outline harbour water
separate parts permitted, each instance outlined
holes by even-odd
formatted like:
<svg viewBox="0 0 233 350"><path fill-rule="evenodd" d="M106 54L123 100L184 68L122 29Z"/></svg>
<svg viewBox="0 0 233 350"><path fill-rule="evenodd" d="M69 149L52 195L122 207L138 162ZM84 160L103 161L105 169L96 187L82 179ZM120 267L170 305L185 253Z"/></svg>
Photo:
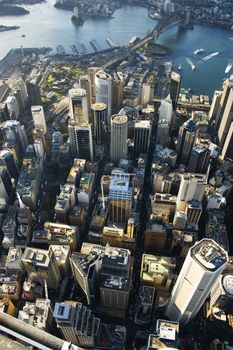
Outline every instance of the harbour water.
<svg viewBox="0 0 233 350"><path fill-rule="evenodd" d="M30 11L30 15L20 16L8 16L0 17L0 23L3 25L19 25L20 29L13 31L0 32L0 59L4 57L11 48L19 47L22 45L25 47L40 47L44 46L51 47L55 50L58 45L63 45L67 53L72 52L70 46L79 43L84 44L88 51L94 51L90 45L90 41L95 39L101 49L108 48L106 38L111 38L116 44L125 45L134 36L143 37L151 29L155 26L156 22L148 17L147 9L139 7L124 6L124 7L115 11L112 18L106 19L89 19L80 27L75 26L71 21L71 11L60 10L53 7L54 0L47 0L47 2L30 6L24 6ZM167 46L172 49L172 54L165 58L174 61L174 70L178 71L178 67L181 63L182 86L186 89L190 87L193 94L206 94L212 97L214 89L220 89L224 78L229 77L230 73L225 74L225 70L228 63L232 58L233 54L233 40L229 39L233 36L231 32L216 28L212 28L201 26L195 26L193 30L178 30L177 27L171 29L160 36L158 42ZM201 62L201 59L216 51L220 51L220 54L207 61ZM188 56L196 66L195 72L192 70L186 59ZM194 51L200 47L205 49L204 53L198 55L194 55Z"/></svg>

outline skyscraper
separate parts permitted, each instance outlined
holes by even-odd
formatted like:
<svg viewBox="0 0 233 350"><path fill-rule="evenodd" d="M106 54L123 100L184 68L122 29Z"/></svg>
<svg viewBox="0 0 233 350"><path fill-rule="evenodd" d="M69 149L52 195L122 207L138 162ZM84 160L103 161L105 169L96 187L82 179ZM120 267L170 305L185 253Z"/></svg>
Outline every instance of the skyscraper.
<svg viewBox="0 0 233 350"><path fill-rule="evenodd" d="M25 151L28 142L27 141L27 137L25 131L24 126L21 126L19 121L13 120L8 120L1 124L0 128L1 132L4 142L6 142L17 148L21 155L23 155Z"/></svg>
<svg viewBox="0 0 233 350"><path fill-rule="evenodd" d="M60 329L63 336L68 342L72 342L72 344L87 347L94 348L96 339L99 332L100 324L100 319L95 317L92 313L92 311L88 309L80 303L72 301L67 301L60 303L55 303L54 311L53 316L55 319L58 328Z"/></svg>
<svg viewBox="0 0 233 350"><path fill-rule="evenodd" d="M227 133L230 127L230 125L233 120L233 76L231 76L230 79L225 80L223 84L223 89L219 107L218 112L216 116L215 129L217 131L218 135L218 142L220 147L222 147L224 143L227 136Z"/></svg>
<svg viewBox="0 0 233 350"><path fill-rule="evenodd" d="M6 104L11 117L11 119L16 120L18 119L20 111L19 105L17 100L15 96L8 96L8 97L5 101Z"/></svg>
<svg viewBox="0 0 233 350"><path fill-rule="evenodd" d="M187 165L189 160L192 149L195 143L197 131L197 127L195 122L191 119L190 119L184 123L180 128L179 130L178 141L177 146L178 158L182 164Z"/></svg>
<svg viewBox="0 0 233 350"><path fill-rule="evenodd" d="M105 103L94 103L91 108L91 119L93 131L94 139L97 145L102 145L106 142L107 138L106 131L107 133L107 107Z"/></svg>
<svg viewBox="0 0 233 350"><path fill-rule="evenodd" d="M112 77L107 73L101 70L95 74L95 83L96 101L97 103L101 102L106 104L107 106L108 113L107 114L109 118L110 118L112 111Z"/></svg>
<svg viewBox="0 0 233 350"><path fill-rule="evenodd" d="M149 146L150 141L151 129L151 121L145 120L140 120L135 123L134 132L134 153L135 157L137 157L141 154L147 154Z"/></svg>
<svg viewBox="0 0 233 350"><path fill-rule="evenodd" d="M109 188L109 220L113 223L121 223L126 224L127 221L132 208L133 192L132 186L130 183L130 174L125 173L119 170L113 170L111 174L111 180Z"/></svg>
<svg viewBox="0 0 233 350"><path fill-rule="evenodd" d="M178 278L172 292L171 297L166 312L166 316L170 319L185 324L189 322L198 312L208 296L211 290L227 263L228 257L226 251L213 240L204 238L193 246L189 250Z"/></svg>
<svg viewBox="0 0 233 350"><path fill-rule="evenodd" d="M6 103L0 103L0 121L1 123L5 121L10 119L10 116L7 105Z"/></svg>
<svg viewBox="0 0 233 350"><path fill-rule="evenodd" d="M26 82L28 96L29 104L32 105L41 105L42 102L41 97L41 96L37 80L36 78L32 80Z"/></svg>
<svg viewBox="0 0 233 350"><path fill-rule="evenodd" d="M11 177L8 171L6 166L0 166L0 198L5 198L6 202L11 194L12 190L12 186Z"/></svg>
<svg viewBox="0 0 233 350"><path fill-rule="evenodd" d="M70 118L75 121L79 123L83 123L84 121L88 122L89 121L88 112L88 105L87 92L85 89L79 88L74 88L76 89L71 89L69 92L69 102Z"/></svg>
<svg viewBox="0 0 233 350"><path fill-rule="evenodd" d="M231 122L230 126L227 132L227 135L225 141L223 145L221 157L223 158L221 159L231 158L233 161L233 122Z"/></svg>
<svg viewBox="0 0 233 350"><path fill-rule="evenodd" d="M37 128L42 129L44 134L48 133L47 132L47 128L46 123L43 106L37 105L39 106L31 106L31 110L33 121L36 129Z"/></svg>
<svg viewBox="0 0 233 350"><path fill-rule="evenodd" d="M22 262L31 280L44 286L45 280L47 281L48 288L57 289L60 283L61 277L57 263L54 253L50 249L49 251L35 248L26 247L24 254L22 258Z"/></svg>
<svg viewBox="0 0 233 350"><path fill-rule="evenodd" d="M210 163L210 152L209 148L204 145L200 144L197 144L192 148L189 162L188 167L190 172L195 173L206 173L209 165Z"/></svg>
<svg viewBox="0 0 233 350"><path fill-rule="evenodd" d="M199 202L202 202L207 183L206 175L198 174L187 173L187 174L182 175L182 177L177 198L177 210L180 211L185 211L188 202L192 200L195 200Z"/></svg>
<svg viewBox="0 0 233 350"><path fill-rule="evenodd" d="M11 150L6 148L5 148L1 150L0 151L0 165L2 165L6 166L9 173L12 178L16 178L19 174L19 170L17 162Z"/></svg>
<svg viewBox="0 0 233 350"><path fill-rule="evenodd" d="M93 139L91 127L89 123L87 122L78 123L71 119L70 119L68 127L69 136L71 153L74 158L79 158L88 160L93 161L94 155Z"/></svg>
<svg viewBox="0 0 233 350"><path fill-rule="evenodd" d="M96 298L97 273L99 273L101 263L100 260L100 255L93 251L88 254L89 255L78 253L80 252L75 252L71 255L70 260L71 267L75 282L80 286L86 295L87 301L90 305Z"/></svg>
<svg viewBox="0 0 233 350"><path fill-rule="evenodd" d="M110 155L111 161L117 164L122 158L126 158L128 148L127 143L128 123L128 119L126 115L113 115L111 118L111 122L110 151Z"/></svg>
<svg viewBox="0 0 233 350"><path fill-rule="evenodd" d="M217 118L218 111L220 107L220 103L222 95L222 92L220 91L215 91L213 97L210 110L209 113L209 120L215 120L215 123L217 123L216 116Z"/></svg>

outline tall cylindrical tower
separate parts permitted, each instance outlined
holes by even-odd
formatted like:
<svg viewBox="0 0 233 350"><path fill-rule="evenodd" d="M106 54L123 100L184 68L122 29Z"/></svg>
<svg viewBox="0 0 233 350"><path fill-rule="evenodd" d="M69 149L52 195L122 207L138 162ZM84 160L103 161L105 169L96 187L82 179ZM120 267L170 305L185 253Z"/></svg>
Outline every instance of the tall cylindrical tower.
<svg viewBox="0 0 233 350"><path fill-rule="evenodd" d="M110 149L110 153L111 161L115 163L116 164L118 163L120 159L125 158L127 155L127 143L128 121L128 117L125 115L113 115L111 118L111 136Z"/></svg>

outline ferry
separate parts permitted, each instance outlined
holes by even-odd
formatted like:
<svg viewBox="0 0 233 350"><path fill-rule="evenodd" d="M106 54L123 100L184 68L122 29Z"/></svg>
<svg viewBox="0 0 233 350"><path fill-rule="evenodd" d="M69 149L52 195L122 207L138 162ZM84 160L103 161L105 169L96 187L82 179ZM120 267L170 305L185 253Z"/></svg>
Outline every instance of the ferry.
<svg viewBox="0 0 233 350"><path fill-rule="evenodd" d="M202 59L202 61L206 61L214 57L215 56L220 54L220 52L218 51L213 53L209 55L208 55Z"/></svg>
<svg viewBox="0 0 233 350"><path fill-rule="evenodd" d="M199 54L204 52L204 49L202 48L198 48L200 49L197 49L194 51L194 55Z"/></svg>
<svg viewBox="0 0 233 350"><path fill-rule="evenodd" d="M225 74L229 73L232 68L233 64L233 62L229 62L225 70Z"/></svg>
<svg viewBox="0 0 233 350"><path fill-rule="evenodd" d="M190 58L186 58L187 63L188 63L193 71L194 71L196 67L195 66L193 62L192 62Z"/></svg>

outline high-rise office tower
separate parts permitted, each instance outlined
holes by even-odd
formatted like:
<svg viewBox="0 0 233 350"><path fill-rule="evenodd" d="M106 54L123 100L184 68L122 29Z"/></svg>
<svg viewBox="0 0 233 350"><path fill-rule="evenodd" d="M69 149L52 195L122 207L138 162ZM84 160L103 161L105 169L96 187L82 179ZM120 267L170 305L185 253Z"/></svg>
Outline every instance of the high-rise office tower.
<svg viewBox="0 0 233 350"><path fill-rule="evenodd" d="M206 173L210 163L210 149L204 145L200 144L197 144L192 148L188 166L190 172L195 173Z"/></svg>
<svg viewBox="0 0 233 350"><path fill-rule="evenodd" d="M55 303L54 311L53 316L57 324L57 326L60 330L64 338L69 342L75 345L83 346L89 348L94 348L95 346L97 336L99 332L100 324L100 319L95 317L92 313L92 311L88 309L80 303L72 301L67 301L60 303Z"/></svg>
<svg viewBox="0 0 233 350"><path fill-rule="evenodd" d="M171 295L169 303L166 310L166 316L170 319L185 324L189 322L198 312L208 296L211 290L227 263L228 257L227 252L213 240L204 238L193 246L189 250Z"/></svg>
<svg viewBox="0 0 233 350"><path fill-rule="evenodd" d="M106 131L107 133L107 107L105 103L94 103L91 108L91 119L94 139L97 145L102 145L106 142L107 138Z"/></svg>
<svg viewBox="0 0 233 350"><path fill-rule="evenodd" d="M89 255L78 253L80 252L75 252L71 255L70 260L71 267L75 282L81 287L85 294L87 299L87 303L90 304L96 299L96 291L97 277L97 273L99 273L101 263L100 259L100 255L94 251L87 254Z"/></svg>
<svg viewBox="0 0 233 350"><path fill-rule="evenodd" d="M88 112L90 112L91 104L92 106L91 93L91 82L89 77L87 74L85 75L80 76L79 81L80 88L86 90L87 96Z"/></svg>
<svg viewBox="0 0 233 350"><path fill-rule="evenodd" d="M27 88L26 85L25 81L21 78L18 78L20 79L17 79L16 88L20 90L21 100L22 100L23 106L24 106L28 98Z"/></svg>
<svg viewBox="0 0 233 350"><path fill-rule="evenodd" d="M116 309L125 310L127 309L128 305L130 288L132 276L132 259L130 250L126 249L107 246L105 249L102 264L100 276L100 293L101 305L107 308L110 307L113 315Z"/></svg>
<svg viewBox="0 0 233 350"><path fill-rule="evenodd" d="M11 150L6 148L0 150L0 165L2 166L6 166L9 173L12 178L14 178L18 177L19 173L19 170L17 162Z"/></svg>
<svg viewBox="0 0 233 350"><path fill-rule="evenodd" d="M101 70L95 74L95 85L96 97L96 101L97 103L101 102L106 104L107 106L108 113L108 118L110 118L112 111L112 77L107 73Z"/></svg>
<svg viewBox="0 0 233 350"><path fill-rule="evenodd" d="M70 118L78 123L89 122L88 111L88 106L87 91L84 89L78 88L74 88L76 89L71 89L69 92L69 102Z"/></svg>
<svg viewBox="0 0 233 350"><path fill-rule="evenodd" d="M171 123L172 115L172 109L173 111L172 102L169 94L165 99L161 101L161 104L159 108L159 120L166 120L168 123L169 124Z"/></svg>
<svg viewBox="0 0 233 350"><path fill-rule="evenodd" d="M40 139L42 143L44 151L45 151L47 146L46 145L46 141L45 137L44 132L43 130L39 128L35 128L34 130L33 128L32 136L34 141L38 139Z"/></svg>
<svg viewBox="0 0 233 350"><path fill-rule="evenodd" d="M122 107L124 95L124 86L125 84L123 80L117 79L118 78L114 76L114 79L112 83L112 106L114 109L115 110L120 110L121 106Z"/></svg>
<svg viewBox="0 0 233 350"><path fill-rule="evenodd" d="M11 177L8 171L6 166L0 166L0 196L1 198L5 198L6 200L6 202L11 194L12 190L12 186Z"/></svg>
<svg viewBox="0 0 233 350"><path fill-rule="evenodd" d="M128 146L127 147L128 125L128 117L125 115L113 115L111 118L111 126L110 147L110 155L111 161L117 164L122 158L126 158L127 154Z"/></svg>
<svg viewBox="0 0 233 350"><path fill-rule="evenodd" d="M221 274L212 288L211 290L210 297L210 306L211 308L216 306L217 307L228 312L233 309L233 288L232 290L233 282L233 275L232 271L231 271Z"/></svg>
<svg viewBox="0 0 233 350"><path fill-rule="evenodd" d="M10 116L7 105L6 103L0 103L0 121L1 123L5 121L10 119Z"/></svg>
<svg viewBox="0 0 233 350"><path fill-rule="evenodd" d="M177 146L178 158L182 164L187 165L190 157L191 152L196 140L197 128L196 123L191 119L190 119L184 123L180 128L179 130L178 141Z"/></svg>
<svg viewBox="0 0 233 350"><path fill-rule="evenodd" d="M102 69L98 67L89 67L87 70L88 77L90 82L90 92L91 104L95 102L96 102L96 94L95 77L96 73ZM101 102L103 102L102 100Z"/></svg>
<svg viewBox="0 0 233 350"><path fill-rule="evenodd" d="M135 123L134 132L134 153L135 157L138 157L140 153L141 154L147 154L149 146L151 133L151 121L145 120L140 120Z"/></svg>
<svg viewBox="0 0 233 350"><path fill-rule="evenodd" d="M18 119L20 111L19 106L19 105L15 96L8 96L4 103L6 103L7 107L11 117L11 119L16 120Z"/></svg>
<svg viewBox="0 0 233 350"><path fill-rule="evenodd" d="M111 174L111 180L109 188L109 220L113 223L121 223L126 224L130 214L132 207L133 193L132 184L130 184L130 174L125 173L119 170L113 170Z"/></svg>
<svg viewBox="0 0 233 350"><path fill-rule="evenodd" d="M35 128L38 128L43 130L44 134L48 133L47 132L47 128L46 123L43 106L39 106L40 105L36 106L31 106L31 111L34 124Z"/></svg>
<svg viewBox="0 0 233 350"><path fill-rule="evenodd" d="M229 127L225 141L223 145L222 151L221 155L222 159L231 158L233 161L233 122L231 122L230 127Z"/></svg>
<svg viewBox="0 0 233 350"><path fill-rule="evenodd" d="M70 143L70 147L71 153L74 158L79 158L88 160L92 161L94 157L94 153L93 140L92 132L90 124L87 122L78 123L71 119L69 121L68 128Z"/></svg>
<svg viewBox="0 0 233 350"><path fill-rule="evenodd" d="M29 276L32 281L41 284L43 287L45 284L45 280L46 280L48 288L57 289L59 286L61 279L61 277L56 259L53 251L49 250L50 251L34 248L26 247L24 254L22 258L22 262Z"/></svg>
<svg viewBox="0 0 233 350"><path fill-rule="evenodd" d="M1 124L0 128L1 132L4 142L6 142L12 145L16 146L16 147L22 155L24 154L28 141L27 142L27 137L25 131L24 126L20 126L20 122L15 120L9 120Z"/></svg>
<svg viewBox="0 0 233 350"><path fill-rule="evenodd" d="M195 200L199 202L202 202L207 183L206 175L198 174L187 173L187 174L182 175L182 177L177 198L177 210L180 211L185 211L188 202L192 201L190 200Z"/></svg>
<svg viewBox="0 0 233 350"><path fill-rule="evenodd" d="M156 143L163 146L169 146L170 144L170 125L166 119L162 119L158 121L157 128Z"/></svg>
<svg viewBox="0 0 233 350"><path fill-rule="evenodd" d="M26 82L28 96L29 104L32 105L41 105L42 103L41 96L37 80L35 79L31 80Z"/></svg>
<svg viewBox="0 0 233 350"><path fill-rule="evenodd" d="M227 133L230 127L230 125L233 120L233 76L231 76L230 79L225 80L223 84L223 89L220 104L216 118L215 127L216 132L217 130L218 136L218 142L220 147L222 147L224 143L227 136Z"/></svg>
<svg viewBox="0 0 233 350"><path fill-rule="evenodd" d="M220 107L220 103L222 95L222 91L215 91L213 97L210 110L209 113L209 120L214 120L216 124L217 121L216 119L218 112L218 111Z"/></svg>

